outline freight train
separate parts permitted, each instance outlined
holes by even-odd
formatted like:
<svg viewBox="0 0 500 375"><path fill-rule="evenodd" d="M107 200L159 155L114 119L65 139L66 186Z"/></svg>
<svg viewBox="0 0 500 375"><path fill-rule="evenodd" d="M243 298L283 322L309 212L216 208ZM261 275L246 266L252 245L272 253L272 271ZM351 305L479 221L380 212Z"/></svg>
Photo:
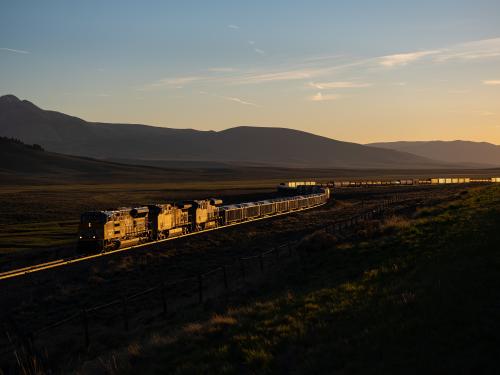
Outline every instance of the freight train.
<svg viewBox="0 0 500 375"><path fill-rule="evenodd" d="M311 185L303 186L295 186L292 194L278 198L259 201L228 205L223 205L220 199L193 200L180 203L172 203L152 204L135 208L124 208L108 211L95 211L83 213L79 224L78 243L77 249L80 254L90 254L114 250L143 243L157 241L190 233L232 225L249 221L293 212L318 206L326 203L330 196L329 188Z"/></svg>
<svg viewBox="0 0 500 375"><path fill-rule="evenodd" d="M367 180L345 181L334 181L321 185L324 186L337 188L354 187L386 186L425 185L457 184L480 183L486 183L491 182L496 183L500 183L500 177L482 178L454 177L442 177L440 178L414 179L375 180Z"/></svg>

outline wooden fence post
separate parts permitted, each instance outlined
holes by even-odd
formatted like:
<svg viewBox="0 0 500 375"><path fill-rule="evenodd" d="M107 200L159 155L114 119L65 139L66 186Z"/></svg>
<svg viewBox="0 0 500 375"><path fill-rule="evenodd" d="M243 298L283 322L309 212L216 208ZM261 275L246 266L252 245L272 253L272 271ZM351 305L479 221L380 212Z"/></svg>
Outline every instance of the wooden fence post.
<svg viewBox="0 0 500 375"><path fill-rule="evenodd" d="M84 341L85 349L89 349L88 348L90 344L89 335L89 331L88 318L87 311L84 307L81 312L82 322L84 333Z"/></svg>
<svg viewBox="0 0 500 375"><path fill-rule="evenodd" d="M225 289L227 290L229 289L228 284L227 274L226 270L226 266L222 266L221 268L223 273L223 280Z"/></svg>
<svg viewBox="0 0 500 375"><path fill-rule="evenodd" d="M123 298L122 299L122 310L124 322L124 327L125 331L128 331L129 329L128 309L127 302L127 298L125 297Z"/></svg>
<svg viewBox="0 0 500 375"><path fill-rule="evenodd" d="M198 286L199 302L200 304L203 303L203 287L202 274L198 275Z"/></svg>

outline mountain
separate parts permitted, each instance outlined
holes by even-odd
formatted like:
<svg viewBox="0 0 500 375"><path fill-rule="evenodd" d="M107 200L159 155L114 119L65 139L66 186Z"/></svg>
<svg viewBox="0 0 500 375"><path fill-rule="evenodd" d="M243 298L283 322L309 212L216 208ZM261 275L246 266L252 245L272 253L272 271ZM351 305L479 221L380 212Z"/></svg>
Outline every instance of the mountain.
<svg viewBox="0 0 500 375"><path fill-rule="evenodd" d="M500 146L485 142L474 142L468 141L456 140L454 141L428 141L406 142L405 141L395 142L372 143L367 145L369 146L390 149L414 154L445 162L454 163L475 163L484 166L500 166Z"/></svg>
<svg viewBox="0 0 500 375"><path fill-rule="evenodd" d="M141 176L148 177L148 181L152 179L161 179L165 180L171 175L171 171L150 167L126 165L83 157L71 156L49 152L37 145L28 145L15 139L0 137L0 180L4 183L42 182L55 183L75 182L130 181Z"/></svg>
<svg viewBox="0 0 500 375"><path fill-rule="evenodd" d="M155 167L140 165L129 165L84 157L72 156L45 151L38 145L28 145L16 139L0 137L0 185L27 183L45 184L98 183L135 183L139 182L156 183L174 182L235 180L265 178L270 179L280 178L287 179L297 176L309 177L330 176L331 170L308 169L304 170L269 167L240 167L223 164L209 165L197 163L188 163L184 165L175 165L168 168Z"/></svg>
<svg viewBox="0 0 500 375"><path fill-rule="evenodd" d="M206 162L273 165L290 167L349 168L426 168L451 167L448 163L436 162L428 158L403 152L339 141L300 131L283 128L249 127L237 127L218 132L187 129L176 129L133 124L113 124L88 122L62 113L41 109L30 102L11 95L0 97L0 135L17 138L25 142L39 144L48 150L61 153L105 159L132 160L144 161L153 160L192 162Z"/></svg>

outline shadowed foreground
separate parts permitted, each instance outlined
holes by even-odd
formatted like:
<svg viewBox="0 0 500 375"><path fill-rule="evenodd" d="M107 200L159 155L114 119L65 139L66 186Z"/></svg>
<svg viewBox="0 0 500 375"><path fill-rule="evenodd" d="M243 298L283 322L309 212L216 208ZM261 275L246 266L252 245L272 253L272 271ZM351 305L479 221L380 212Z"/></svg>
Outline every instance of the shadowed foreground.
<svg viewBox="0 0 500 375"><path fill-rule="evenodd" d="M372 240L334 246L335 238L319 233L304 240L302 247L308 261L300 273L293 267L286 271L287 278L268 279L252 302L243 302L208 320L189 324L176 332L154 332L151 338L130 344L125 350L105 356L97 363L86 363L84 372L97 367L116 373L231 373L382 373L388 371L410 373L435 372L472 373L491 373L495 371L499 352L500 326L498 320L500 297L498 290L500 258L497 245L500 238L497 228L500 222L500 189L496 186L462 193L449 202L433 207L418 209L407 218L394 216L371 234ZM368 227L359 237L367 236Z"/></svg>

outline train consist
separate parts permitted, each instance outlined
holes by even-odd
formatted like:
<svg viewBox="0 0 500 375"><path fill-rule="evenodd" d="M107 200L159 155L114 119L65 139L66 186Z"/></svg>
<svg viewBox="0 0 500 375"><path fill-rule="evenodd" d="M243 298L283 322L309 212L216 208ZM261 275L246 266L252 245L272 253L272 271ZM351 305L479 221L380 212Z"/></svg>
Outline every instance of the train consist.
<svg viewBox="0 0 500 375"><path fill-rule="evenodd" d="M384 186L389 185L389 186L412 185L430 185L453 184L483 183L500 183L500 177L482 178L454 177L444 177L440 178L414 179L375 180L368 180L346 181L335 181L324 184L322 186L332 187L336 188L353 187Z"/></svg>
<svg viewBox="0 0 500 375"><path fill-rule="evenodd" d="M193 200L180 203L171 203L153 204L135 208L124 208L108 211L95 211L83 213L79 225L78 244L77 248L80 254L89 254L113 250L191 233L288 213L321 205L327 202L330 196L329 188L308 183L308 185L295 185L289 196L254 202L247 202L230 205L223 205L220 199Z"/></svg>

